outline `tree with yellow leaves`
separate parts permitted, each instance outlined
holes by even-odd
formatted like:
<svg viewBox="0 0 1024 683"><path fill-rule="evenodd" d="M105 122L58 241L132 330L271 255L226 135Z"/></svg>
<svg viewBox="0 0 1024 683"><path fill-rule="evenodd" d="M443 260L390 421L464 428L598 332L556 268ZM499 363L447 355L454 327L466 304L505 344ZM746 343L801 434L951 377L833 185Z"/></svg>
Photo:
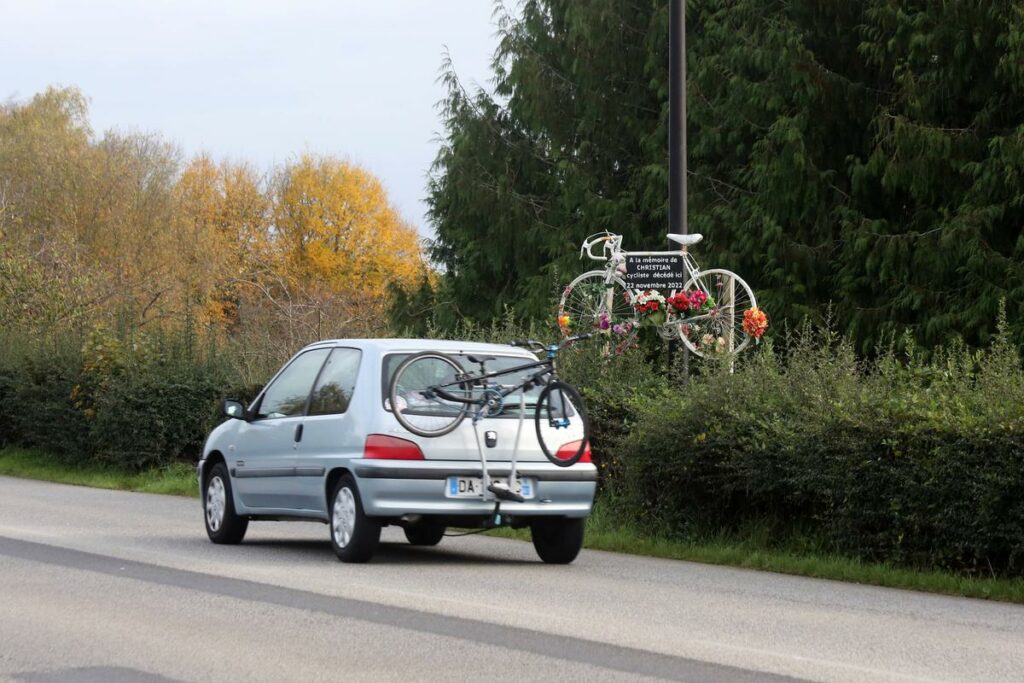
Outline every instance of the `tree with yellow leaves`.
<svg viewBox="0 0 1024 683"><path fill-rule="evenodd" d="M270 204L256 172L247 164L215 163L207 156L202 155L193 159L185 168L176 184L175 193L179 210L177 250L174 254L191 300L197 306L200 316L206 320L227 322L236 319L239 300L251 294L245 286L267 269Z"/></svg>
<svg viewBox="0 0 1024 683"><path fill-rule="evenodd" d="M0 328L58 337L69 330L83 333L97 327L116 327L126 332L182 327L198 330L217 325L265 350L276 364L280 353L324 336L381 334L387 328L386 311L393 289L415 289L427 273L416 231L403 221L389 201L380 181L362 168L331 157L307 155L273 173L268 183L247 164L219 163L201 155L183 166L178 148L151 134L109 132L97 139L89 126L87 101L78 90L53 88L24 103L0 104Z"/></svg>
<svg viewBox="0 0 1024 683"><path fill-rule="evenodd" d="M307 155L282 170L275 182L273 240L279 264L287 282L316 309L318 332L321 336L368 333L384 326L391 286L412 290L422 281L426 268L418 236L414 228L406 223L391 204L380 181L364 169L354 164L328 156Z"/></svg>
<svg viewBox="0 0 1024 683"><path fill-rule="evenodd" d="M4 327L19 327L57 335L63 328L82 329L98 319L117 317L133 326L170 318L180 307L177 274L166 257L175 247L170 229L176 209L170 192L178 169L178 151L155 135L107 133L96 141L88 124L86 99L76 90L52 88L23 104L10 103L0 107L0 205L0 318Z"/></svg>

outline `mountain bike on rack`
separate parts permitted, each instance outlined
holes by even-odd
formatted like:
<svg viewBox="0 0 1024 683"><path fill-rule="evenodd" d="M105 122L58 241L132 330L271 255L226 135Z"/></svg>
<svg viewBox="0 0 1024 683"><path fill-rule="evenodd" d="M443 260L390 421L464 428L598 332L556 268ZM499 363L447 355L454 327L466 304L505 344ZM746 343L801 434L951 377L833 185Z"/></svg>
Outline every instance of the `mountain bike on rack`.
<svg viewBox="0 0 1024 683"><path fill-rule="evenodd" d="M605 334L619 352L630 346L644 320L638 311L651 291L632 288L627 282L629 257L679 257L682 263L682 278L668 278L657 305L662 309L659 317L649 316L647 322L657 327L662 338L679 338L697 356L735 354L745 349L753 338L759 338L767 326L767 319L757 307L754 293L744 280L731 271L720 269L701 270L687 249L703 240L700 234L667 234L668 238L680 245L679 251L648 251L628 252L622 249L622 236L608 231L589 236L581 245L580 256L607 263L603 269L589 271L575 278L564 290L559 307L559 324L565 334L593 331Z"/></svg>
<svg viewBox="0 0 1024 683"><path fill-rule="evenodd" d="M538 442L542 451L549 461L561 467L568 467L577 463L584 454L589 440L590 430L582 398L574 387L558 379L556 361L559 352L573 342L591 338L590 333L567 337L557 344L546 345L533 340L515 341L511 345L525 347L545 355L544 359L488 373L486 364L495 358L470 355L466 359L479 366L479 371L467 372L455 358L441 352L426 351L408 357L396 369L388 389L389 400L396 418L405 429L421 437L439 437L454 431L467 416L471 417L483 474L483 486L499 499L522 502L524 498L504 482L494 481L488 473L486 454L481 446L477 425L483 419L500 415L506 406L506 398L518 392L519 423L514 443L508 482L516 482L516 460L526 411L531 407ZM567 433L577 434L578 446L566 452L560 436ZM527 393L537 387L541 389L533 404L527 404ZM505 385L495 380L510 376L517 379Z"/></svg>

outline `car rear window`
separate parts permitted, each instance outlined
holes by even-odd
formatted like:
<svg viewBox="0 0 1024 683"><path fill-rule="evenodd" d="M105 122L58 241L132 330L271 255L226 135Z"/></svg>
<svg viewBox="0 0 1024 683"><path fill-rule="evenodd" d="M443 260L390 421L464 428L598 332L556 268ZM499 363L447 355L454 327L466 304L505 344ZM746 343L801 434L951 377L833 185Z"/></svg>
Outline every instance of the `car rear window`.
<svg viewBox="0 0 1024 683"><path fill-rule="evenodd" d="M479 374L480 366L469 361L468 355L482 355L493 356L494 359L486 362L487 373L528 365L536 360L528 357L514 356L504 356L481 352L470 352L466 354L446 353L446 355L456 360L467 373ZM400 364L414 353L394 353L384 356L382 364L382 402L385 409L390 411L389 390L392 377ZM508 386L534 374L539 368L531 368L518 373L505 375L490 380L491 382ZM519 417L520 391L506 397L503 413L496 417ZM528 416L532 414L542 387L535 387L526 392L525 402Z"/></svg>

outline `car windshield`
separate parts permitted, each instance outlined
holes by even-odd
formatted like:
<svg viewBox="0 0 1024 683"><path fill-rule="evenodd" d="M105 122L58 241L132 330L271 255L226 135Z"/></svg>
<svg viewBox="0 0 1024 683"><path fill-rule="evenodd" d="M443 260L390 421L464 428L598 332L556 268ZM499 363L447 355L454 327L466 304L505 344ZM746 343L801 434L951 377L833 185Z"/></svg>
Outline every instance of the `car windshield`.
<svg viewBox="0 0 1024 683"><path fill-rule="evenodd" d="M418 363L415 367L419 373L432 373L429 377L408 377L408 372L403 375L403 384L408 379L409 387L399 387L399 395L407 403L401 410L416 409L417 414L422 410L440 414L445 411L458 412L461 408L460 404L451 403L445 404L437 400L424 400L419 391L409 390L413 386L418 388L453 383L455 379L447 365L440 363ZM412 353L394 353L384 357L382 367L382 396L385 409L391 410L388 394L391 380L398 367ZM530 358L515 356L495 356L485 363L487 374L529 365L535 361ZM489 384L509 388L536 373L539 368L533 367L521 371L491 378ZM521 403L521 392L517 391L506 397L501 415L518 417ZM468 355L480 356L484 353L472 353L466 354L445 354L455 360L468 373L480 375L480 365L469 360ZM542 387L534 386L525 393L525 406L528 411L534 410ZM451 393L458 394L458 389L452 388Z"/></svg>

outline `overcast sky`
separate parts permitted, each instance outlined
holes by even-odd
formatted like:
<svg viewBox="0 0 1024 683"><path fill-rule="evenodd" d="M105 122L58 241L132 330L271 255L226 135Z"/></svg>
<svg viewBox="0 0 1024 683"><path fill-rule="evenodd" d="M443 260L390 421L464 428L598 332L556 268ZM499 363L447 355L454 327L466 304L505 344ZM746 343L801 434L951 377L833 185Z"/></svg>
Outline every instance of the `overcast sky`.
<svg viewBox="0 0 1024 683"><path fill-rule="evenodd" d="M190 155L204 151L217 158L251 161L264 171L307 150L335 154L362 164L381 178L400 212L428 235L424 213L425 175L438 147L433 139L442 127L434 104L445 94L436 80L446 45L463 82L488 85L490 57L495 46L492 0L0 0L0 98L23 100L53 84L78 86L90 100L91 122L98 133L110 128L159 132Z"/></svg>

